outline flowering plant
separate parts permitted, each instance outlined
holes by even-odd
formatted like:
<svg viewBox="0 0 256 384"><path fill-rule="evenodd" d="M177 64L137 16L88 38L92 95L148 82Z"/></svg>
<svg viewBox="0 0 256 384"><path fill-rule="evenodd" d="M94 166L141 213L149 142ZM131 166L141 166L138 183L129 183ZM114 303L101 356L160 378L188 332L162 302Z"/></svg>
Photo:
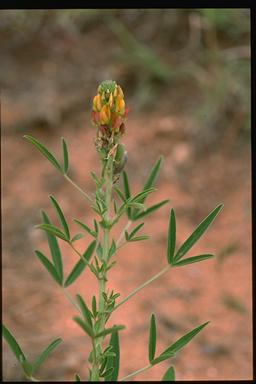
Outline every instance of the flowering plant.
<svg viewBox="0 0 256 384"><path fill-rule="evenodd" d="M68 176L69 160L67 144L62 137L63 161L62 165L44 145L30 135L23 136L38 149L52 164L87 200L97 216L92 227L74 218L75 223L93 238L82 254L77 249L74 243L84 235L78 233L72 236L64 214L57 200L52 195L50 198L60 222L60 228L53 225L46 213L42 212L43 223L36 227L46 232L51 258L46 257L39 249L35 251L38 258L55 282L62 287L65 294L79 314L73 318L75 322L90 339L92 348L88 358L90 365L88 377L89 381L125 381L154 366L173 357L201 331L210 321L205 322L179 338L156 356L157 333L156 316L152 314L149 325L148 364L123 378L119 378L119 367L120 357L119 334L126 326L120 324L109 326L107 324L113 312L128 301L139 291L172 269L212 258L210 253L183 258L210 226L224 205L219 205L202 221L180 247L176 247L176 218L174 208L170 210L167 247L167 266L138 287L127 296L118 301L120 294L107 288L111 269L115 266L118 249L126 243L148 240L148 235L138 233L143 228L145 218L170 201L164 200L149 207L145 205L146 199L155 189L155 184L162 162L161 156L153 167L141 191L135 195L131 195L128 175L124 169L127 159L127 153L124 144L120 142L125 132L125 122L128 112L121 87L113 81L104 81L99 85L97 94L93 100L92 120L97 130L95 143L101 162L101 174L91 173L95 184L95 193L89 195ZM3 335L19 362L27 378L33 381L39 381L35 376L38 369L49 355L61 342L59 338L53 341L34 362L29 361L11 331L3 324ZM97 278L99 291L92 298L90 304L86 302L80 293L73 298L67 288L81 277L86 268ZM79 258L68 276L64 276L62 256L58 240L66 241ZM112 231L123 215L127 215L127 222L118 239L113 238ZM175 381L174 367L170 366L162 380L167 381ZM123 181L123 188L119 188L118 183L121 174ZM75 376L76 381L82 381L77 372Z"/></svg>

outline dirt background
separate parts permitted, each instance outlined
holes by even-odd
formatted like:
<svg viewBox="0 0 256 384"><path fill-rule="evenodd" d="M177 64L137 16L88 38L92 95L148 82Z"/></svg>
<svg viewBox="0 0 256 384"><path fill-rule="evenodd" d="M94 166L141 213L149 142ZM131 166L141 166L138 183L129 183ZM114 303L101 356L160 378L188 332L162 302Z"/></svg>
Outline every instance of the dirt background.
<svg viewBox="0 0 256 384"><path fill-rule="evenodd" d="M72 217L91 223L94 215L86 201L22 136L30 133L61 158L61 136L65 137L70 151L70 176L89 193L95 189L89 171L99 172L99 161L94 146L95 129L90 122L91 102L100 81L110 78L115 79L124 89L127 104L130 108L124 139L129 158L126 167L134 193L139 191L156 159L162 154L165 158L157 184L158 190L150 196L149 203L169 198L171 202L145 220L144 233L152 235L149 241L125 245L116 257L117 267L111 270L108 286L121 293L123 297L166 265L166 248L169 208L174 207L177 219L177 243L181 244L202 219L221 201L225 206L210 229L189 254L214 253L217 257L208 261L172 270L121 307L113 314L112 323L125 324L127 328L120 333L121 349L120 378L147 364L147 346L149 321L152 311L156 314L158 326L158 352L185 333L205 321L211 321L207 328L174 358L134 378L138 380L160 380L170 363L175 366L177 380L252 380L251 187L249 103L249 18L247 10L226 10L225 29L222 12L210 22L212 15L199 10L102 10L0 11L0 37L2 56L1 70L2 96L2 211L3 321L12 330L28 356L32 359L55 338L60 337L64 340L36 375L43 381L52 380L72 381L76 372L86 381L88 368L87 357L91 344L72 319L76 312L35 256L34 250L39 249L48 255L45 233L33 227L41 222L40 209L45 210L57 225L56 218L48 197L54 195L62 207L69 222L73 235L79 231ZM5 342L3 346L3 381L25 380L20 368ZM87 270L69 290L71 294L81 293L87 301L97 290L96 281ZM61 242L66 276L77 259L76 255ZM228 32L239 16L241 33L234 36ZM76 243L82 252L91 239L87 236ZM116 237L126 223L124 219L117 232ZM236 86L243 82L243 88ZM244 75L248 83L242 81Z"/></svg>

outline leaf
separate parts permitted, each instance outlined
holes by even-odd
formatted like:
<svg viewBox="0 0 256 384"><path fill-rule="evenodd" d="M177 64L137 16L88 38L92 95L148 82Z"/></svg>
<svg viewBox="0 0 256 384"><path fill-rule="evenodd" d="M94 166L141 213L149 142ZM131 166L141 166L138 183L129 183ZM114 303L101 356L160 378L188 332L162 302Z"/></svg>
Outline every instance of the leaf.
<svg viewBox="0 0 256 384"><path fill-rule="evenodd" d="M80 233L76 234L71 240L71 244L72 243L84 237L84 234Z"/></svg>
<svg viewBox="0 0 256 384"><path fill-rule="evenodd" d="M155 191L156 189L151 187L151 188L146 189L140 192L130 199L127 203L129 204L129 202L135 203L134 202L142 203L142 199L144 201L147 196L151 193Z"/></svg>
<svg viewBox="0 0 256 384"><path fill-rule="evenodd" d="M82 312L84 318L91 327L92 327L92 315L86 304L83 299L78 293L77 296L77 300L80 308Z"/></svg>
<svg viewBox="0 0 256 384"><path fill-rule="evenodd" d="M36 250L35 251L35 252L37 256L41 262L51 275L56 282L61 286L62 286L62 280L54 266L40 251Z"/></svg>
<svg viewBox="0 0 256 384"><path fill-rule="evenodd" d="M44 230L52 235L56 236L60 238L65 241L69 242L69 240L63 232L58 228L51 224L40 224L35 227Z"/></svg>
<svg viewBox="0 0 256 384"><path fill-rule="evenodd" d="M60 278L61 284L63 283L63 266L61 252L56 237L51 234L48 232L46 232L48 243L51 253L53 262L56 270ZM51 224L51 223L47 215L44 211L42 211L42 215L44 223L47 224Z"/></svg>
<svg viewBox="0 0 256 384"><path fill-rule="evenodd" d="M193 339L209 322L209 321L197 327L183 336L179 339L162 353L161 352L160 356L153 360L153 361L150 363L154 365L171 357L175 356L175 354Z"/></svg>
<svg viewBox="0 0 256 384"><path fill-rule="evenodd" d="M125 196L124 195L120 189L116 186L113 187L113 188L116 192L122 201L125 202L126 200Z"/></svg>
<svg viewBox="0 0 256 384"><path fill-rule="evenodd" d="M139 230L140 229L144 226L144 222L142 223L141 223L134 228L130 233L129 235L129 239L131 239Z"/></svg>
<svg viewBox="0 0 256 384"><path fill-rule="evenodd" d="M85 332L86 333L87 333L89 337L94 338L94 336L93 329L79 317L74 317L73 319Z"/></svg>
<svg viewBox="0 0 256 384"><path fill-rule="evenodd" d="M20 364L21 362L21 358L23 361L27 361L26 357L17 341L8 328L3 324L2 325L2 330L3 336L5 340L8 344L14 354L19 362Z"/></svg>
<svg viewBox="0 0 256 384"><path fill-rule="evenodd" d="M125 326L121 325L114 325L113 327L104 329L104 330L100 332L95 335L95 339L97 337L99 337L105 336L116 331L117 331L125 329Z"/></svg>
<svg viewBox="0 0 256 384"><path fill-rule="evenodd" d="M195 243L203 234L208 228L212 222L213 222L217 215L223 207L223 204L220 204L200 223L196 229L183 244L179 249L176 254L174 258L175 262L182 258L190 249Z"/></svg>
<svg viewBox="0 0 256 384"><path fill-rule="evenodd" d="M79 261L77 262L67 278L65 282L64 287L66 287L72 284L80 275L86 267L90 260L92 256L96 245L96 241L94 240L88 247L86 251L85 251L83 255L83 259L79 259Z"/></svg>
<svg viewBox="0 0 256 384"><path fill-rule="evenodd" d="M150 326L149 339L148 348L148 352L149 362L151 363L155 356L156 346L156 322L155 315L153 314L151 315Z"/></svg>
<svg viewBox="0 0 256 384"><path fill-rule="evenodd" d="M139 241L148 240L150 237L146 235L142 235L140 236L134 237L131 239L129 239L129 242L135 242Z"/></svg>
<svg viewBox="0 0 256 384"><path fill-rule="evenodd" d="M175 372L173 367L171 365L171 368L170 366L164 375L162 379L162 381L175 381Z"/></svg>
<svg viewBox="0 0 256 384"><path fill-rule="evenodd" d="M124 188L124 192L126 200L127 200L131 197L129 183L128 176L126 172L124 170L123 173L123 178ZM127 215L130 220L131 218L131 208L128 207L127 210Z"/></svg>
<svg viewBox="0 0 256 384"><path fill-rule="evenodd" d="M61 340L63 339L59 338L55 340L41 353L41 354L36 360L34 364L32 366L32 373L34 373L42 364L48 357L51 352L63 341Z"/></svg>
<svg viewBox="0 0 256 384"><path fill-rule="evenodd" d="M92 301L92 312L94 316L95 319L97 315L97 309L96 298L97 297L93 296Z"/></svg>
<svg viewBox="0 0 256 384"><path fill-rule="evenodd" d="M75 376L75 380L77 381L81 381L80 375L76 373Z"/></svg>
<svg viewBox="0 0 256 384"><path fill-rule="evenodd" d="M29 135L24 135L23 137L29 141L48 159L57 169L59 171L62 173L63 173L61 166L57 160L49 150L37 140L31 136Z"/></svg>
<svg viewBox="0 0 256 384"><path fill-rule="evenodd" d="M58 203L55 198L51 195L50 194L50 198L55 208L60 220L60 222L64 230L66 236L70 241L70 234L68 226L64 215Z"/></svg>
<svg viewBox="0 0 256 384"><path fill-rule="evenodd" d="M104 372L99 375L102 377L107 377L112 374L113 370L114 372L114 367L112 367L108 369Z"/></svg>
<svg viewBox="0 0 256 384"><path fill-rule="evenodd" d="M119 340L119 336L118 331L114 331L111 335L109 346L113 346L112 347L111 351L115 353L115 356L108 357L107 359L107 363L106 368L108 369L112 367L115 369L109 374L105 376L105 381L117 381L118 379L119 368L120 362L120 353Z"/></svg>
<svg viewBox="0 0 256 384"><path fill-rule="evenodd" d="M173 264L173 266L183 266L189 264L198 262L214 257L214 255L212 254L202 254L204 255L200 255L192 257L187 258L182 260L178 262Z"/></svg>
<svg viewBox="0 0 256 384"><path fill-rule="evenodd" d="M65 140L62 136L62 140L63 156L63 168L64 174L67 174L69 166L69 161L67 145Z"/></svg>
<svg viewBox="0 0 256 384"><path fill-rule="evenodd" d="M169 222L168 237L167 256L168 263L172 265L174 262L174 257L176 242L176 222L175 213L173 209L171 209L170 213Z"/></svg>
<svg viewBox="0 0 256 384"><path fill-rule="evenodd" d="M73 221L77 223L79 225L91 235L91 236L96 237L97 237L97 235L96 231L91 230L87 225L76 219L73 219Z"/></svg>
<svg viewBox="0 0 256 384"><path fill-rule="evenodd" d="M153 167L151 171L147 180L144 185L143 190L145 190L152 187L155 183L160 170L161 165L163 158L163 156L160 156L156 163Z"/></svg>
<svg viewBox="0 0 256 384"><path fill-rule="evenodd" d="M143 218L148 215L149 215L170 201L169 199L165 200L164 200L146 209L140 213L134 214L133 219L133 221Z"/></svg>
<svg viewBox="0 0 256 384"><path fill-rule="evenodd" d="M112 243L108 253L108 260L115 254L117 249L116 244L114 240L112 240Z"/></svg>

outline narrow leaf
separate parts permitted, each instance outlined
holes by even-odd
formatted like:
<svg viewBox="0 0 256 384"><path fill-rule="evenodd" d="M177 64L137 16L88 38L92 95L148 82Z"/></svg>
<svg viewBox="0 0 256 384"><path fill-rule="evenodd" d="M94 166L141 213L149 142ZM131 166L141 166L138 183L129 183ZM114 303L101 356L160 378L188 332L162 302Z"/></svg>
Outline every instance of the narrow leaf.
<svg viewBox="0 0 256 384"><path fill-rule="evenodd" d="M68 151L66 142L64 138L62 138L63 157L63 168L64 174L67 174L69 166L69 162Z"/></svg>
<svg viewBox="0 0 256 384"><path fill-rule="evenodd" d="M114 372L114 367L110 367L112 368L108 368L106 371L99 375L102 377L107 377L112 374L113 370Z"/></svg>
<svg viewBox="0 0 256 384"><path fill-rule="evenodd" d="M113 188L116 192L122 201L125 202L126 200L125 196L124 195L120 189L116 186L113 187Z"/></svg>
<svg viewBox="0 0 256 384"><path fill-rule="evenodd" d="M94 338L94 336L93 329L79 317L74 317L73 319L85 332L86 333L92 338Z"/></svg>
<svg viewBox="0 0 256 384"><path fill-rule="evenodd" d="M100 337L105 336L116 331L122 330L125 329L125 326L121 325L114 325L114 326L110 328L106 328L106 329L96 334L95 337Z"/></svg>
<svg viewBox="0 0 256 384"><path fill-rule="evenodd" d="M86 267L90 260L92 256L96 245L96 241L94 240L88 247L86 251L84 252L83 257L83 258L78 261L75 265L73 269L70 273L65 282L64 287L66 287L73 283L80 275Z"/></svg>
<svg viewBox="0 0 256 384"><path fill-rule="evenodd" d="M189 264L198 262L214 257L214 255L212 254L202 254L204 255L200 255L192 257L187 258L173 264L173 266L183 266Z"/></svg>
<svg viewBox="0 0 256 384"><path fill-rule="evenodd" d="M131 239L128 240L131 242L135 242L139 241L148 240L150 237L146 235L142 235L140 236L134 237Z"/></svg>
<svg viewBox="0 0 256 384"><path fill-rule="evenodd" d="M151 188L146 189L140 192L132 198L131 199L129 202L132 201L130 202L135 202L142 203L148 195L156 190L156 189L151 187Z"/></svg>
<svg viewBox="0 0 256 384"><path fill-rule="evenodd" d="M69 241L69 240L63 232L58 228L51 224L40 224L35 227L44 230L52 235L56 236L60 238L65 241Z"/></svg>
<svg viewBox="0 0 256 384"><path fill-rule="evenodd" d="M148 347L148 352L149 362L151 363L155 356L156 346L156 321L155 316L156 315L152 314L150 324L149 340Z"/></svg>
<svg viewBox="0 0 256 384"><path fill-rule="evenodd" d="M177 261L183 257L203 234L208 228L212 222L213 222L217 215L223 207L223 204L220 204L200 223L196 229L183 244L179 249L176 254L174 260L175 261Z"/></svg>
<svg viewBox="0 0 256 384"><path fill-rule="evenodd" d="M62 173L63 173L61 166L57 160L49 150L37 140L31 136L29 135L24 135L23 137L29 141L45 156L57 169L59 171Z"/></svg>
<svg viewBox="0 0 256 384"><path fill-rule="evenodd" d="M26 361L26 358L20 346L8 328L4 325L2 325L2 330L3 336L5 340L8 344L14 354L19 362L20 364L21 362L22 361Z"/></svg>
<svg viewBox="0 0 256 384"><path fill-rule="evenodd" d="M96 237L97 237L97 235L96 231L94 231L87 226L87 225L76 219L73 219L73 221L77 223L79 225L91 235L91 236Z"/></svg>
<svg viewBox="0 0 256 384"><path fill-rule="evenodd" d="M179 339L162 353L161 353L159 357L153 360L152 363L154 365L171 357L175 356L178 351L180 350L194 338L209 322L209 321L197 327L183 336Z"/></svg>
<svg viewBox="0 0 256 384"><path fill-rule="evenodd" d="M41 354L36 360L34 364L32 366L32 373L34 373L42 364L48 357L51 352L63 341L61 340L63 339L59 338L55 340L41 353Z"/></svg>
<svg viewBox="0 0 256 384"><path fill-rule="evenodd" d="M70 234L68 226L64 215L58 203L54 197L50 195L50 198L55 208L60 220L60 222L63 228L67 238L70 240Z"/></svg>
<svg viewBox="0 0 256 384"><path fill-rule="evenodd" d="M75 380L77 381L81 381L80 375L76 373L75 376Z"/></svg>
<svg viewBox="0 0 256 384"><path fill-rule="evenodd" d="M133 221L143 218L146 216L150 215L152 213L163 206L163 205L167 204L170 200L169 199L165 200L164 200L150 207L139 213L133 215Z"/></svg>
<svg viewBox="0 0 256 384"><path fill-rule="evenodd" d="M128 176L126 172L124 170L123 173L123 178L124 188L124 192L126 200L130 198L131 196L129 184ZM130 220L131 218L131 208L128 207L127 210L127 215Z"/></svg>
<svg viewBox="0 0 256 384"><path fill-rule="evenodd" d="M84 237L84 234L80 233L76 234L71 240L71 244L72 243Z"/></svg>
<svg viewBox="0 0 256 384"><path fill-rule="evenodd" d="M96 298L97 297L93 296L92 301L92 312L94 316L95 319L97 315L97 309Z"/></svg>
<svg viewBox="0 0 256 384"><path fill-rule="evenodd" d="M48 243L51 253L53 262L56 270L60 278L61 284L63 283L63 266L61 252L56 237L51 234L48 232L46 232ZM44 211L42 211L42 215L44 223L47 224L51 224L51 223L47 215Z"/></svg>
<svg viewBox="0 0 256 384"><path fill-rule="evenodd" d="M116 244L114 240L112 240L112 243L110 249L109 248L108 259L109 259L115 254L117 249Z"/></svg>
<svg viewBox="0 0 256 384"><path fill-rule="evenodd" d="M82 312L84 318L91 327L92 327L92 315L86 304L83 299L78 293L77 296L77 300L80 308Z"/></svg>
<svg viewBox="0 0 256 384"><path fill-rule="evenodd" d="M173 367L171 365L171 368L170 366L164 375L162 379L162 381L175 381L175 372Z"/></svg>
<svg viewBox="0 0 256 384"><path fill-rule="evenodd" d="M173 263L175 250L176 242L176 222L175 213L173 209L171 209L169 220L168 237L167 256L168 263L172 265Z"/></svg>
<svg viewBox="0 0 256 384"><path fill-rule="evenodd" d="M35 252L37 256L41 262L51 275L56 282L61 286L62 286L62 281L57 271L54 266L40 251L36 250L35 251Z"/></svg>
<svg viewBox="0 0 256 384"><path fill-rule="evenodd" d="M153 167L150 173L148 178L145 183L144 186L143 190L145 190L151 188L155 183L160 170L161 165L163 160L163 156L160 156L156 163ZM144 197L144 199L143 202L145 199Z"/></svg>
<svg viewBox="0 0 256 384"><path fill-rule="evenodd" d="M129 236L130 240L139 230L140 229L144 226L144 223L141 223L138 225L130 232Z"/></svg>
<svg viewBox="0 0 256 384"><path fill-rule="evenodd" d="M109 346L113 346L112 347L111 351L115 353L115 356L108 357L107 359L107 363L106 368L108 369L112 367L115 369L109 374L105 376L105 381L117 381L118 379L119 368L120 362L120 353L119 340L119 336L118 331L114 331L111 335Z"/></svg>

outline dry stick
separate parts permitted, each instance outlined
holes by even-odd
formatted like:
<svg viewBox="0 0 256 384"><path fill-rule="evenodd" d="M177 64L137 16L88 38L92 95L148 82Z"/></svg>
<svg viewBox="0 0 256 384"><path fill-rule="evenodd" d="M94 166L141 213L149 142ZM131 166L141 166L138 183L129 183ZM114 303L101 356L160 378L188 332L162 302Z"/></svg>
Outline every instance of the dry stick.
<svg viewBox="0 0 256 384"><path fill-rule="evenodd" d="M158 273L152 277L148 280L138 287L133 291L125 298L114 307L113 311L117 309L119 307L126 302L138 292L146 286L148 285L155 280L164 274L169 270L171 266L169 265L168 265Z"/></svg>

